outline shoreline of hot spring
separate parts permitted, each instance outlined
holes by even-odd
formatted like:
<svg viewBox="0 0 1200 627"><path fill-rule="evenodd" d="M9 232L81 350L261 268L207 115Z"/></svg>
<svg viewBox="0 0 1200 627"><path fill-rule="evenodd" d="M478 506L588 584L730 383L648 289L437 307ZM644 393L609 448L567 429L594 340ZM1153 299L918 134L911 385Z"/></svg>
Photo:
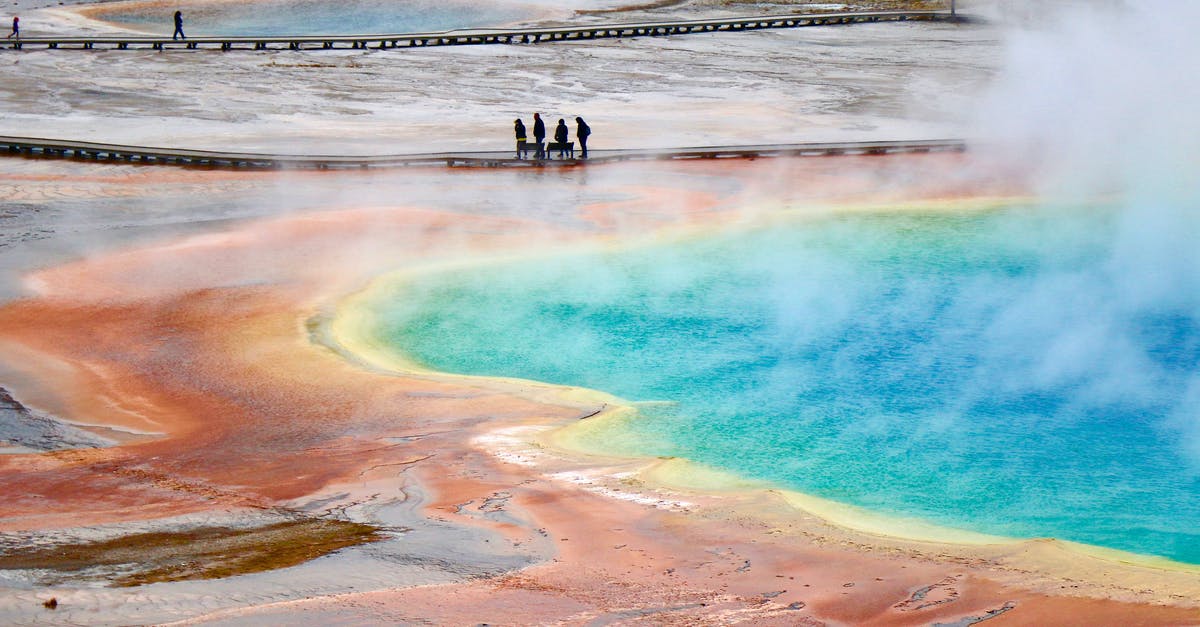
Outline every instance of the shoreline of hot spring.
<svg viewBox="0 0 1200 627"><path fill-rule="evenodd" d="M171 31L171 13L178 7L158 0L70 0L64 3L51 0L16 0L14 10L20 13L34 12L34 19L25 19L26 25L34 27L31 33L39 34L43 28L53 32L67 32L75 30L154 36L163 36ZM552 20L568 22L580 11L595 10L614 15L645 8L645 5L628 0L614 6L593 7L584 0L565 6L537 5L515 1L511 5L524 7L529 11L518 19L495 24L489 24L470 28L515 28ZM110 19L110 17L137 10L141 8L160 8L163 13L163 23L142 25ZM192 0L187 6L215 6L234 3L230 0ZM49 21L36 20L41 16L51 17ZM210 36L210 33L197 32L195 36Z"/></svg>
<svg viewBox="0 0 1200 627"><path fill-rule="evenodd" d="M384 345L365 330L371 327L370 303L377 301L379 291L392 290L410 279L497 264L597 251L614 252L636 248L651 248L719 232L758 228L773 221L810 219L817 215L859 212L944 212L981 211L1030 202L1030 195L881 204L875 203L838 205L790 216L786 208L747 224L690 226L672 233L618 242L602 236L595 241L526 253L494 255L386 273L370 280L363 288L339 299L329 315L316 315L309 323L320 331L311 335L312 340L373 371L457 382L477 382L543 402L598 407L595 412L567 422L549 423L530 420L523 429L504 428L477 438L475 442L500 460L536 468L550 458L573 465L606 468L603 472L577 474L571 481L596 487L597 492L611 497L645 503L688 503L690 499L779 500L802 518L815 517L850 541L867 543L898 551L917 545L938 544L974 558L1020 553L1037 554L1022 566L1052 575L1076 570L1081 559L1141 577L1148 571L1165 573L1164 588L1195 587L1195 582L1168 581L1180 574L1190 578L1200 575L1200 565L1151 555L1049 537L1020 538L995 535L933 523L914 517L889 515L714 468L681 457L660 458L598 448L590 444L592 433L621 428L620 423L638 416L637 404L600 390L511 377L458 374L430 369L405 354L402 347ZM1111 582L1114 574L1095 570L1093 576L1079 575L1081 580L1098 587Z"/></svg>

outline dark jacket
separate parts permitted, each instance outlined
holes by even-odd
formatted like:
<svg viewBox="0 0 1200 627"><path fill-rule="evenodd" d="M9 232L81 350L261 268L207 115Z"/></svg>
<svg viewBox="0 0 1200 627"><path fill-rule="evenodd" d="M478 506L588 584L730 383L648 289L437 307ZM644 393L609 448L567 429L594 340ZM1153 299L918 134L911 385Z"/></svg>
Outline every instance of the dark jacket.
<svg viewBox="0 0 1200 627"><path fill-rule="evenodd" d="M526 132L526 128L521 120L517 119L514 124L515 136L518 141L525 141L527 138Z"/></svg>
<svg viewBox="0 0 1200 627"><path fill-rule="evenodd" d="M536 141L541 142L543 141L546 135L545 125L542 119L539 118L535 120L533 133Z"/></svg>
<svg viewBox="0 0 1200 627"><path fill-rule="evenodd" d="M591 130L589 126L584 122L582 118L576 118L577 124L577 129L576 136L579 138L586 138L591 135Z"/></svg>
<svg viewBox="0 0 1200 627"><path fill-rule="evenodd" d="M568 129L564 121L560 120L555 130L554 139L556 143L565 143L568 141L569 133Z"/></svg>

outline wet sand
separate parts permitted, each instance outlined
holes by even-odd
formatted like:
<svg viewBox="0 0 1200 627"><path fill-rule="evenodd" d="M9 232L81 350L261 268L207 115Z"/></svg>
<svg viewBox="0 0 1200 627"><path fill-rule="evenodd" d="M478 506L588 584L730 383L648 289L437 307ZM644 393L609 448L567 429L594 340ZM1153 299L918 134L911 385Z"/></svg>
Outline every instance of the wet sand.
<svg viewBox="0 0 1200 627"><path fill-rule="evenodd" d="M585 180L605 193L551 212L520 215L526 197L517 192L484 212L450 211L431 202L390 203L247 221L126 247L34 272L24 282L31 295L0 307L0 354L13 397L116 442L114 447L0 457L0 529L9 545L220 523L266 522L282 516L336 518L377 525L393 539L342 551L298 567L222 580L151 584L130 590L72 584L38 585L35 573L7 572L0 613L9 623L48 620L108 624L183 621L229 623L426 621L454 624L750 622L756 624L968 624L996 613L993 624L1186 624L1199 619L1200 576L1079 556L1050 541L978 546L911 541L851 531L794 508L772 491L705 492L655 485L644 461L583 456L548 447L547 428L573 423L605 406L594 393L526 382L382 371L337 350L326 327L339 302L383 272L593 243L619 236L673 236L682 230L761 219L780 209L821 216L846 207L944 206L970 197L1012 197L1022 190L993 182L994 166L975 167L959 154L597 166L554 175L567 187ZM511 179L511 172L393 173L424 180L448 177L479 189ZM197 188L237 186L236 174L182 172ZM291 175L296 186L348 174ZM51 595L60 603L54 611L40 606Z"/></svg>

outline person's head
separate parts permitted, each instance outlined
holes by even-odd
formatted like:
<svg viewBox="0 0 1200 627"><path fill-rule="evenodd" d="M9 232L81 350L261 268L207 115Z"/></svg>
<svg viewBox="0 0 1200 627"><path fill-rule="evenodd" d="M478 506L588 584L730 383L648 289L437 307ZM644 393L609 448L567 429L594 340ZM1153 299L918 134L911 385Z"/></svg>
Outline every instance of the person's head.
<svg viewBox="0 0 1200 627"><path fill-rule="evenodd" d="M561 125L565 125L565 120L563 119L559 119L558 124Z"/></svg>
<svg viewBox="0 0 1200 627"><path fill-rule="evenodd" d="M540 114L535 112L533 115L534 119L540 119Z"/></svg>
<svg viewBox="0 0 1200 627"><path fill-rule="evenodd" d="M577 123L583 123L583 119L580 117L576 117L575 119Z"/></svg>
<svg viewBox="0 0 1200 627"><path fill-rule="evenodd" d="M520 124L522 123L520 119L519 118L514 120L514 124Z"/></svg>

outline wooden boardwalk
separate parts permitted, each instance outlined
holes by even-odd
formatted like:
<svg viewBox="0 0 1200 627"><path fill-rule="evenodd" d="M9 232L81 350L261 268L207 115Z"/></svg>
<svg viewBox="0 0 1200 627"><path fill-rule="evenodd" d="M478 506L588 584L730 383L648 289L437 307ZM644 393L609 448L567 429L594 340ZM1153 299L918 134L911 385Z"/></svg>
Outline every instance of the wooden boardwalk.
<svg viewBox="0 0 1200 627"><path fill-rule="evenodd" d="M660 22L600 24L503 30L493 29L460 30L432 33L353 35L194 37L183 40L151 36L91 36L81 37L59 36L28 37L3 42L0 49L119 49L185 49L214 48L222 50L320 50L341 48L360 49L388 49L439 46L500 44L526 44L618 38L679 35L832 25L910 21L946 21L958 19L949 11L877 11L785 15Z"/></svg>
<svg viewBox="0 0 1200 627"><path fill-rule="evenodd" d="M83 160L97 162L177 166L203 168L273 170L282 169L305 170L390 168L412 166L483 167L559 167L633 160L662 160L813 156L856 154L882 154L966 150L965 141L956 139L815 143L622 150L591 150L589 159L515 159L515 150L504 151L350 156L338 155L283 155L160 148L36 138L0 137L0 156Z"/></svg>

